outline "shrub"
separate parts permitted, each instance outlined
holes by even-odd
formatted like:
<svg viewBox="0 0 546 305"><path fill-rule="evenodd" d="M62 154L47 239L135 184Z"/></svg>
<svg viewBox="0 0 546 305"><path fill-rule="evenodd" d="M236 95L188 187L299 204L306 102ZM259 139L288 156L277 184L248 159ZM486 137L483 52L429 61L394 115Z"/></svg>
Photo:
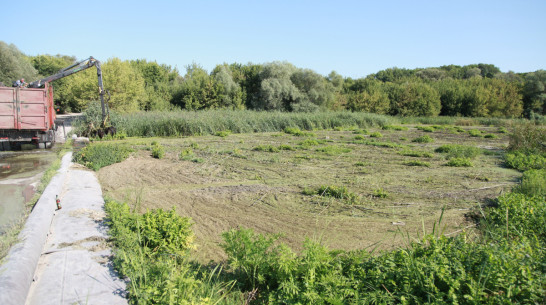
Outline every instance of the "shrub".
<svg viewBox="0 0 546 305"><path fill-rule="evenodd" d="M320 186L316 193L318 195L326 197L330 197L345 200L350 203L354 203L357 199L359 197L355 194L351 192L344 186L330 186L322 185L324 186Z"/></svg>
<svg viewBox="0 0 546 305"><path fill-rule="evenodd" d="M280 150L285 150L294 151L295 149L291 146L287 144L282 144L277 148Z"/></svg>
<svg viewBox="0 0 546 305"><path fill-rule="evenodd" d="M221 137L225 137L229 136L232 132L229 130L225 130L223 131L219 131L215 133L215 135Z"/></svg>
<svg viewBox="0 0 546 305"><path fill-rule="evenodd" d="M484 138L489 138L494 139L498 138L498 136L494 134L486 134L485 133Z"/></svg>
<svg viewBox="0 0 546 305"><path fill-rule="evenodd" d="M469 135L473 137L482 137L482 134L480 130L474 129L472 129L468 131Z"/></svg>
<svg viewBox="0 0 546 305"><path fill-rule="evenodd" d="M353 138L355 140L365 140L365 137L361 135L358 135Z"/></svg>
<svg viewBox="0 0 546 305"><path fill-rule="evenodd" d="M192 149L191 148L187 148L187 149L182 150L180 154L179 153L179 158L182 160L187 160L187 161L192 159L194 155L194 153Z"/></svg>
<svg viewBox="0 0 546 305"><path fill-rule="evenodd" d="M546 127L541 125L536 125L532 123L527 123L525 124L517 125L513 128L512 132L509 136L509 145L508 149L511 151L521 151L525 153L532 153L536 154L541 153L546 153Z"/></svg>
<svg viewBox="0 0 546 305"><path fill-rule="evenodd" d="M73 161L81 164L96 171L103 167L125 160L133 150L127 146L118 144L102 143L98 143L96 144L91 144L74 153L73 157Z"/></svg>
<svg viewBox="0 0 546 305"><path fill-rule="evenodd" d="M473 167L473 165L470 159L471 158L459 157L452 157L454 158L450 158L446 165L446 166L457 167Z"/></svg>
<svg viewBox="0 0 546 305"><path fill-rule="evenodd" d="M299 143L299 144L302 148L306 149L312 146L316 146L320 144L320 142L318 140L314 139L305 139L305 140Z"/></svg>
<svg viewBox="0 0 546 305"><path fill-rule="evenodd" d="M158 144L159 145L154 145L152 148L152 155L154 158L161 159L163 158L165 154L165 150L163 146Z"/></svg>
<svg viewBox="0 0 546 305"><path fill-rule="evenodd" d="M273 152L279 152L279 150L278 148L274 146L269 144L264 144L266 145L260 145L253 148L254 151Z"/></svg>
<svg viewBox="0 0 546 305"><path fill-rule="evenodd" d="M434 139L428 135L424 135L422 136L421 136L412 140L412 142L419 143L429 143L434 142Z"/></svg>
<svg viewBox="0 0 546 305"><path fill-rule="evenodd" d="M514 191L518 193L521 193L531 197L534 196L542 197L546 197L546 169L532 169L524 172L522 177L521 184L516 187Z"/></svg>
<svg viewBox="0 0 546 305"><path fill-rule="evenodd" d="M445 153L447 159L456 158L467 158L472 159L479 155L483 151L477 147L457 144L446 144L436 148L435 152L441 153Z"/></svg>
<svg viewBox="0 0 546 305"><path fill-rule="evenodd" d="M354 131L353 130L353 134L362 134L366 135L369 134L369 131L365 129L358 129Z"/></svg>
<svg viewBox="0 0 546 305"><path fill-rule="evenodd" d="M435 130L436 129L432 126L416 126L417 129L425 132L434 132Z"/></svg>
<svg viewBox="0 0 546 305"><path fill-rule="evenodd" d="M372 197L379 198L387 198L389 195L384 189L380 188L376 189L375 189L372 194Z"/></svg>
<svg viewBox="0 0 546 305"><path fill-rule="evenodd" d="M544 203L544 196L530 196L517 192L513 192L498 197L495 201L495 206L487 209L486 212L488 228L498 233L502 236L511 235L519 237L524 236L530 238L538 237L542 243L546 243L546 226L543 225L546 223L546 206Z"/></svg>
<svg viewBox="0 0 546 305"><path fill-rule="evenodd" d="M532 169L546 169L546 155L534 153L527 153L520 151L512 151L514 152L509 152L505 154L505 162L508 167L516 169L520 171L524 171Z"/></svg>
<svg viewBox="0 0 546 305"><path fill-rule="evenodd" d="M370 137L376 138L380 138L384 136L379 132L374 132L370 134Z"/></svg>

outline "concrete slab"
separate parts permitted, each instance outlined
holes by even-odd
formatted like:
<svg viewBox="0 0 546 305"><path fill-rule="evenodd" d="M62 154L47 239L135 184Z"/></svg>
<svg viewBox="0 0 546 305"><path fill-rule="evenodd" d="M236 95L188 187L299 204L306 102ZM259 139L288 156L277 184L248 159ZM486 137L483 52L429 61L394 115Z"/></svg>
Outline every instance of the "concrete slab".
<svg viewBox="0 0 546 305"><path fill-rule="evenodd" d="M119 278L112 268L109 258L111 253L106 242L107 238L106 229L103 220L105 214L103 209L104 203L100 186L94 172L70 167L67 173L65 182L59 196L61 200L62 209L56 211L52 221L47 240L42 252L26 302L27 305L42 304L128 304L125 295L125 282Z"/></svg>

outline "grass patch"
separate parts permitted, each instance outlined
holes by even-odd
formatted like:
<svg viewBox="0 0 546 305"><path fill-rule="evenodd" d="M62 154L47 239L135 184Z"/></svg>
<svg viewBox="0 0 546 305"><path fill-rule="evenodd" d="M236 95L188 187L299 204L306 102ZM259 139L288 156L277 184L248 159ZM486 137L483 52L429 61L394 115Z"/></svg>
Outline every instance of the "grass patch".
<svg viewBox="0 0 546 305"><path fill-rule="evenodd" d="M445 144L435 149L435 152L442 153L446 155L446 159L459 158L463 158L472 159L479 155L483 151L476 147L472 146L457 144Z"/></svg>
<svg viewBox="0 0 546 305"><path fill-rule="evenodd" d="M436 129L432 126L416 126L417 129L425 132L434 132Z"/></svg>
<svg viewBox="0 0 546 305"><path fill-rule="evenodd" d="M385 198L389 197L389 195L387 191L386 191L382 188L378 188L374 190L372 194L372 197L377 198Z"/></svg>
<svg viewBox="0 0 546 305"><path fill-rule="evenodd" d="M419 143L430 143L434 142L434 139L428 135L424 135L413 139L412 142Z"/></svg>
<svg viewBox="0 0 546 305"><path fill-rule="evenodd" d="M405 126L395 125L386 125L381 128L384 130L390 130L403 131L407 131L409 128Z"/></svg>
<svg viewBox="0 0 546 305"><path fill-rule="evenodd" d="M260 145L253 148L252 150L256 151L267 152L272 152L274 153L279 152L279 148L276 147L272 145L268 144L263 144L265 145Z"/></svg>
<svg viewBox="0 0 546 305"><path fill-rule="evenodd" d="M225 137L229 136L232 132L229 130L224 130L222 131L218 131L214 134L216 135L214 136Z"/></svg>
<svg viewBox="0 0 546 305"><path fill-rule="evenodd" d="M486 134L485 133L484 138L493 139L499 138L498 137L498 136L494 134Z"/></svg>
<svg viewBox="0 0 546 305"><path fill-rule="evenodd" d="M446 164L446 166L455 167L473 167L473 163L472 163L470 158L460 157L452 157L454 158L450 158Z"/></svg>
<svg viewBox="0 0 546 305"><path fill-rule="evenodd" d="M133 150L129 147L125 145L112 143L94 143L83 148L73 155L73 161L81 164L96 171L103 167L125 160Z"/></svg>
<svg viewBox="0 0 546 305"><path fill-rule="evenodd" d="M469 135L473 137L483 137L483 136L481 131L476 129L472 129L468 131Z"/></svg>
<svg viewBox="0 0 546 305"><path fill-rule="evenodd" d="M351 152L351 149L349 148L343 147L336 145L328 145L330 146L320 147L322 148L317 148L316 151L324 153L327 155L339 155L343 153L347 153Z"/></svg>
<svg viewBox="0 0 546 305"><path fill-rule="evenodd" d="M376 131L377 132L372 132L369 136L373 138L382 138L383 136L380 132Z"/></svg>
<svg viewBox="0 0 546 305"><path fill-rule="evenodd" d="M430 152L420 151L408 150L404 150L397 153L404 156L417 157L431 158L434 157L434 154Z"/></svg>

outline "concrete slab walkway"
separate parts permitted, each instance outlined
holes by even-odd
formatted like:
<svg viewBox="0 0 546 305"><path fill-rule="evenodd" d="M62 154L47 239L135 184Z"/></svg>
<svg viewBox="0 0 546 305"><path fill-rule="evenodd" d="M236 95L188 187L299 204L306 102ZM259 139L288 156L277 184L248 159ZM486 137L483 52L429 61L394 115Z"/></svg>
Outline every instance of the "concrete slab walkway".
<svg viewBox="0 0 546 305"><path fill-rule="evenodd" d="M66 161L63 157L63 167L67 168L61 183L57 182L52 193L58 194L61 200L62 209L58 210L52 209L53 216L47 233L47 238L41 249L30 285L18 285L28 287L25 304L31 305L38 304L127 304L125 296L125 284L114 272L109 259L111 252L106 242L107 238L105 225L103 221L105 214L103 209L104 203L100 186L94 173L88 170L75 168L68 159L70 165L66 167ZM18 259L26 264L29 260L24 257L14 257L8 256L8 268L4 271L9 275L11 269L16 268ZM1 304L24 304L12 298L4 298ZM38 203L55 206L55 199L48 198L47 202ZM9 286L3 285L0 279L0 290ZM26 293L15 291L16 296ZM18 276L17 281L24 280L24 277ZM26 233L27 234L40 234L40 232ZM33 256L33 253L21 255ZM29 217L29 221L35 221Z"/></svg>

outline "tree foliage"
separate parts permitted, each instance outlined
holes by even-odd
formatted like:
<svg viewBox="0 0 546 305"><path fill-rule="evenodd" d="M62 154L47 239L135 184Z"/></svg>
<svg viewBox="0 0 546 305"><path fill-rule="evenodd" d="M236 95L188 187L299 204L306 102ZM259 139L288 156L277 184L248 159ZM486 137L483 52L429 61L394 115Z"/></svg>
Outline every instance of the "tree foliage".
<svg viewBox="0 0 546 305"><path fill-rule="evenodd" d="M28 82L37 79L38 75L37 71L32 65L30 60L13 44L8 44L0 40L0 81L6 86L10 86L18 79L25 78L25 81Z"/></svg>

